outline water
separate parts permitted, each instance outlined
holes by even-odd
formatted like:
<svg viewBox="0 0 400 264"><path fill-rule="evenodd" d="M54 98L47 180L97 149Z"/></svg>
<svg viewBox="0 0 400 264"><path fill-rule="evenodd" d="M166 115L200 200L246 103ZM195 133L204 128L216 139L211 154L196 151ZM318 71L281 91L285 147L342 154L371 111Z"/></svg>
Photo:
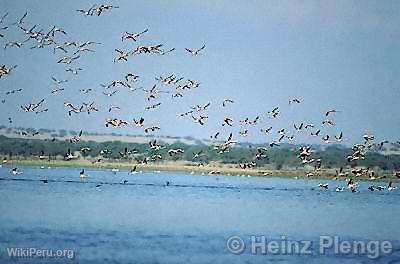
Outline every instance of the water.
<svg viewBox="0 0 400 264"><path fill-rule="evenodd" d="M268 262L287 263L400 263L400 202L400 190L393 191L371 192L367 190L367 183L361 183L360 193L347 192L336 193L334 187L346 185L339 181L328 181L330 188L324 191L317 187L319 181L276 178L191 175L171 172L146 172L131 176L126 169L115 173L110 170L87 169L88 178L84 180L79 179L79 168L57 168L19 167L24 174L15 176L10 173L11 168L9 164L0 168L0 263L203 263L264 263ZM365 254L334 254L333 249L324 254L318 254L318 244L321 235L339 236L341 240L360 240L366 242L373 240L388 240L394 247L393 252L372 260ZM270 241L286 241L280 236L286 236L288 240L312 240L311 254L262 254L259 247L256 255L252 254L251 243L252 234L260 242L262 234ZM9 258L6 248L12 247L54 249L74 249L75 259L61 258ZM227 247L227 239L235 235L240 236L246 246L242 254L232 254ZM125 179L129 181L125 185L120 183ZM49 183L42 183L45 178Z"/></svg>

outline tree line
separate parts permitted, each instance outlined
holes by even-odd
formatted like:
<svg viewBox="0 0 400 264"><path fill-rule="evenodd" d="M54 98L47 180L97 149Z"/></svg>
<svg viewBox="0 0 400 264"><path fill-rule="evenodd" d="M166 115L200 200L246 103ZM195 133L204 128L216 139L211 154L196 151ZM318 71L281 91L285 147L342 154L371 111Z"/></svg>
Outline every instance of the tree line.
<svg viewBox="0 0 400 264"><path fill-rule="evenodd" d="M118 141L97 142L93 141L82 141L71 143L67 140L45 140L30 138L10 138L0 135L0 155L4 158L15 158L24 159L37 158L42 152L50 159L62 159L69 148L71 152L79 152L81 157L88 158L100 158L114 160L123 160L131 162L142 159L143 157L156 154L161 156L163 160L172 160L193 161L193 153L204 153L195 162L208 163L214 161L230 164L237 164L255 161L258 166L269 166L274 169L291 168L300 168L302 165L298 157L298 146L287 144L279 147L269 148L265 152L265 157L258 159L255 158L258 147L263 147L263 145L247 145L241 144L230 149L229 152L219 153L211 145L198 143L194 145L189 145L178 141L172 144L168 144L160 141L156 143L164 147L158 151L151 150L148 143L130 143ZM400 170L400 155L396 154L384 155L375 151L369 151L365 159L355 162L348 163L345 157L352 153L351 148L340 145L331 145L322 149L320 146L313 146L314 151L313 156L316 159L321 159L322 167L327 169L332 168L363 166L373 168L379 168L383 170ZM169 155L168 150L178 148L184 150L184 153L176 155ZM128 155L121 155L126 148L130 154ZM88 147L90 151L84 152L80 150Z"/></svg>

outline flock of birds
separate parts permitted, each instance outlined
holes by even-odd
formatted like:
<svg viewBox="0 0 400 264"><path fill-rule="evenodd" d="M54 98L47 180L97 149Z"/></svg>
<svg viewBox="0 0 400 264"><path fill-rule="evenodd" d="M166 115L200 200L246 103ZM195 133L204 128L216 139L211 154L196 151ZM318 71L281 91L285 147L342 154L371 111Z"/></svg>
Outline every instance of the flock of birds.
<svg viewBox="0 0 400 264"><path fill-rule="evenodd" d="M0 39L7 39L7 32L11 30L19 31L23 35L23 39L8 41L4 46L4 50L12 48L20 48L31 44L30 49L47 49L56 55L62 55L55 63L67 66L65 72L70 73L72 77L78 75L84 69L72 66L84 55L95 52L95 47L103 44L95 41L60 41L61 36L65 37L69 36L66 30L57 26L52 26L48 31L40 28L37 24L27 25L28 11L14 22L7 24L8 12L0 18ZM131 92L142 92L148 103L144 110L149 111L162 107L163 102L159 100L162 94L170 94L173 100L183 97L186 92L201 88L201 82L173 74L155 77L155 84L149 89L137 86L142 77L131 72L125 74L119 79L100 84L103 89L102 94L107 97L112 97L122 89L126 89ZM316 124L305 122L294 124L292 128L280 128L275 131L272 126L260 129L261 134L269 134L277 138L262 147L254 147L254 159L236 164L244 171L256 168L260 160L267 159L269 148L277 147L286 142L293 142L296 138L298 133L306 133L315 138L320 138L322 143L326 144L346 141L342 131L337 135L324 134L329 127L335 126L334 116L341 111L330 109L324 113L324 118L320 124ZM210 147L210 151L215 151L219 154L227 153L238 142L237 137L244 138L250 136L250 127L260 124L263 115L249 117L239 120L231 116L225 116L221 122L218 131L209 136L213 143ZM131 57L147 54L151 55L162 56L176 52L175 48L169 48L165 49L162 43L152 45L140 45L129 51L115 48L113 63L120 63L128 61ZM363 143L353 145L352 149L353 153L345 158L349 164L365 159L369 150L382 149L385 144L394 144L398 146L400 142L391 142L384 140L376 143L374 135L366 133L363 137ZM340 192L347 189L353 192L357 191L358 185L350 175L356 176L367 175L371 181L380 179L371 168L350 166L336 171L336 179L347 179L347 187L337 187L336 191ZM166 148L155 140L150 140L147 153L139 153L134 149L130 150L126 148L119 152L121 159L133 156L140 165L162 160L162 155L158 152ZM148 123L142 115L130 121L115 117L106 118L104 122L105 127L116 128L130 126L143 129L144 133L152 133L161 129L160 125ZM311 146L301 146L298 150L298 157L300 164L312 169L306 174L309 178L323 170L321 158L315 157ZM211 106L211 102L193 106L185 112L179 114L178 117L187 118L202 127L206 125L209 118L207 111ZM100 111L95 102L75 104L65 100L64 107L69 116L85 113L90 114ZM96 4L87 9L80 9L75 11L85 16L100 16L120 7L104 4ZM79 158L81 153L91 153L91 148L83 148L78 151L71 151L73 144L80 141L84 135L83 130L69 139L71 146L64 154L65 161ZM46 98L19 107L23 112L39 114L50 111L45 105ZM137 32L124 32L121 37L121 41L136 43L145 38L150 29L146 28ZM55 86L49 94L61 93L64 91L63 85L69 80L50 77ZM0 79L4 78L18 70L18 65L0 65ZM206 51L206 45L199 45L199 48L185 48L184 52L191 56L199 56ZM106 149L90 156L97 157L91 162L95 164L100 163L111 153ZM264 115L270 120L276 119L281 116L281 107L275 107ZM372 185L367 189L372 191L391 190L397 189L390 182L387 187ZM201 151L193 154L192 160L200 166L205 166L200 159L208 154ZM167 154L172 157L183 154L185 150L179 148L167 150ZM236 102L231 98L226 98L219 104L223 108L228 108ZM288 102L291 107L302 103L301 98L293 97ZM111 105L108 109L108 113L113 113L122 108L117 105ZM18 93L23 93L23 88L6 91L6 95ZM244 128L236 135L229 128L239 126ZM93 89L79 89L80 94L92 94ZM21 136L35 136L25 131L16 131ZM23 173L15 167L11 172L16 175ZM328 189L328 183L320 183L319 188ZM38 155L41 160L46 159L46 155L43 151ZM81 179L88 177L83 169L80 174ZM219 170L212 170L209 174L221 174ZM400 178L400 171L396 171L393 176ZM137 173L135 166L130 173ZM12 124L12 117L7 120ZM221 138L224 133L229 136ZM54 142L55 138L46 140ZM267 171L259 173L267 175Z"/></svg>

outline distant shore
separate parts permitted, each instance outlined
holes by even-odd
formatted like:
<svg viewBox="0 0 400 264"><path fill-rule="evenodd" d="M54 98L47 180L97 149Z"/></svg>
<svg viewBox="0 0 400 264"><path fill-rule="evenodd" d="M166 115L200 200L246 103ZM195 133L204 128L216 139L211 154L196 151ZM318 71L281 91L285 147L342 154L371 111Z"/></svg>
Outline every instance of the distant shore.
<svg viewBox="0 0 400 264"><path fill-rule="evenodd" d="M355 176L351 174L337 178L335 169L323 169L315 171L311 171L312 175L306 176L310 171L303 169L281 169L281 170L259 167L251 169L240 169L237 164L224 164L215 162L201 166L191 162L183 161L172 161L156 162L149 164L134 164L128 161L116 161L110 160L99 163L93 164L88 160L84 159L79 159L67 161L65 160L50 160L28 159L11 159L2 165L22 165L35 166L58 167L94 168L105 169L133 169L136 165L136 171L170 171L185 172L194 174L211 175L241 176L280 177L318 179L329 179L344 180L350 178L355 178L360 181L372 181L366 176ZM392 181L397 182L400 180L388 171L380 171L377 181Z"/></svg>

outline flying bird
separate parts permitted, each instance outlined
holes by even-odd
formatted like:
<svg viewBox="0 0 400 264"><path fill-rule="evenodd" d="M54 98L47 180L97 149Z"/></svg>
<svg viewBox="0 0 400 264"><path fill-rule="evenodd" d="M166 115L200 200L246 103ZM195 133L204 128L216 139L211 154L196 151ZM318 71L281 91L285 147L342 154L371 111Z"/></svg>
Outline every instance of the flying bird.
<svg viewBox="0 0 400 264"><path fill-rule="evenodd" d="M136 42L139 37L145 33L148 32L148 29L146 29L141 32L137 33L133 33L125 32L125 33L122 37L122 41L124 41L124 39L128 39L132 40Z"/></svg>
<svg viewBox="0 0 400 264"><path fill-rule="evenodd" d="M200 48L198 49L193 49L185 48L186 51L192 55L195 56L199 55L202 50L205 49L206 45L204 45Z"/></svg>
<svg viewBox="0 0 400 264"><path fill-rule="evenodd" d="M223 100L222 106L223 105L224 108L227 104L228 103L234 103L234 101L232 99L226 98Z"/></svg>

